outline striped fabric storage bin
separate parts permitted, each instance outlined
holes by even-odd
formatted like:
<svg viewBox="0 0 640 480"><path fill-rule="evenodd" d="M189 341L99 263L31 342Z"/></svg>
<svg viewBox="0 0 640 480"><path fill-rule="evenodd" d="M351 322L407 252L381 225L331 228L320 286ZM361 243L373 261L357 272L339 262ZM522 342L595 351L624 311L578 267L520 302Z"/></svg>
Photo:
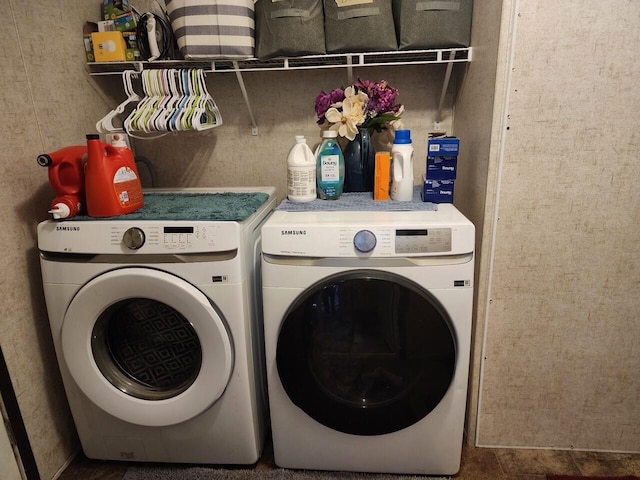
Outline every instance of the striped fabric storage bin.
<svg viewBox="0 0 640 480"><path fill-rule="evenodd" d="M166 4L172 27L181 53L185 59L209 59L220 58L237 59L254 57L255 48L254 0L167 0Z"/></svg>

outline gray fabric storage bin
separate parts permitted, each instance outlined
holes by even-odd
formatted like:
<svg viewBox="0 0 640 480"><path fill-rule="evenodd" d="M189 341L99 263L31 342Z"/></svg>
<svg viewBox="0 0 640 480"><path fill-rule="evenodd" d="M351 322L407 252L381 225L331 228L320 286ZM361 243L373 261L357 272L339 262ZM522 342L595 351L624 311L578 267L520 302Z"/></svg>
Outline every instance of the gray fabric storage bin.
<svg viewBox="0 0 640 480"><path fill-rule="evenodd" d="M398 36L399 50L459 47L468 47L470 42L473 0L393 0L393 7L394 19Z"/></svg>
<svg viewBox="0 0 640 480"><path fill-rule="evenodd" d="M391 0L375 0L347 6L338 6L348 2L342 0L324 0L326 49L328 53L368 52L397 50L397 42L393 17ZM357 3L356 0L348 3Z"/></svg>
<svg viewBox="0 0 640 480"><path fill-rule="evenodd" d="M258 0L255 5L256 25L256 58L267 58L279 56L296 56L326 53L323 14L322 0Z"/></svg>

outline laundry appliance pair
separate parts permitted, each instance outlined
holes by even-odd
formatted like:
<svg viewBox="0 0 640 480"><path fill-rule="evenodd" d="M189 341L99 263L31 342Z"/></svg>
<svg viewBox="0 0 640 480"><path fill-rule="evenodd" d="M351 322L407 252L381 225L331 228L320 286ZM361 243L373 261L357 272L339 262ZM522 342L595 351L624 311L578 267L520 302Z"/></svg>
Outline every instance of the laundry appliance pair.
<svg viewBox="0 0 640 480"><path fill-rule="evenodd" d="M46 221L38 225L38 240L45 297L55 349L67 397L85 455L97 459L184 463L251 464L260 459L268 424L260 285L261 226L275 207L276 197L274 187L160 190L145 192L145 207L134 214L110 219L79 217L63 221Z"/></svg>

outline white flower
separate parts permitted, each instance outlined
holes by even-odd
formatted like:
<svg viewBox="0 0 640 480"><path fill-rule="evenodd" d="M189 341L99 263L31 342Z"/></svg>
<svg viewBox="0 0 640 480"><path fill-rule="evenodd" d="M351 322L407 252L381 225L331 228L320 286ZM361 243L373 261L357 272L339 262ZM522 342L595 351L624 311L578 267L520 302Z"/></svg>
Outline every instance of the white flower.
<svg viewBox="0 0 640 480"><path fill-rule="evenodd" d="M325 116L328 121L332 123L330 129L337 130L339 135L344 137L350 140L354 140L358 131L357 127L365 121L366 106L368 101L368 97L365 93L361 92L356 93L354 87L347 87L345 90L345 99L340 103L336 104L327 110Z"/></svg>

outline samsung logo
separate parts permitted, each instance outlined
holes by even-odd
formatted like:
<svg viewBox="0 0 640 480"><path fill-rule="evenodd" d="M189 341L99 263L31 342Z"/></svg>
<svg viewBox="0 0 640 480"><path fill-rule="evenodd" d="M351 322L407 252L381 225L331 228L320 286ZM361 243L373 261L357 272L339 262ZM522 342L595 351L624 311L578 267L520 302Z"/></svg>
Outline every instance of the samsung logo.
<svg viewBox="0 0 640 480"><path fill-rule="evenodd" d="M281 233L281 235L285 236L298 235L307 235L307 234L306 230L282 230Z"/></svg>
<svg viewBox="0 0 640 480"><path fill-rule="evenodd" d="M56 231L80 231L80 227L78 226L56 226Z"/></svg>

